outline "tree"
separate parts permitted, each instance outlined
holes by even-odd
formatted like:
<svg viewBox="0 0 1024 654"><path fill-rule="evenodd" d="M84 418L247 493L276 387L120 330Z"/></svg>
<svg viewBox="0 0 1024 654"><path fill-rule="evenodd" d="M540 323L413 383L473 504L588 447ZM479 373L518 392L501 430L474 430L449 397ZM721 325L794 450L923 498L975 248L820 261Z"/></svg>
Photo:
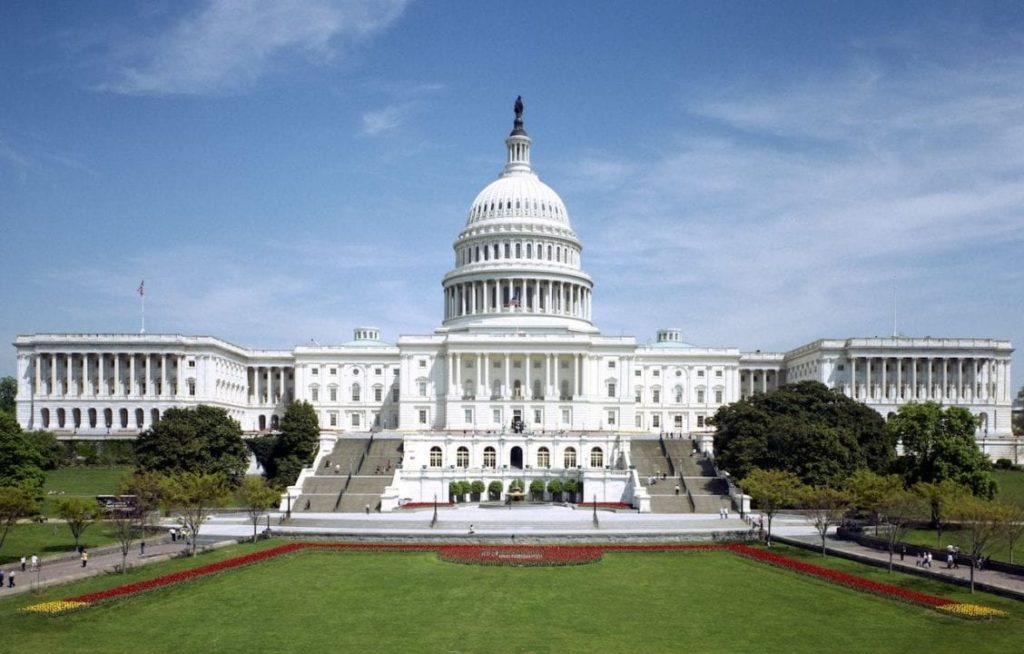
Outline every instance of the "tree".
<svg viewBox="0 0 1024 654"><path fill-rule="evenodd" d="M888 570L891 574L893 567L893 560L896 544L902 541L915 522L921 519L928 512L924 501L920 495L901 487L891 491L881 498L878 504L878 512L882 515L887 526L887 542L889 555Z"/></svg>
<svg viewBox="0 0 1024 654"><path fill-rule="evenodd" d="M545 488L545 484L543 480L539 479L535 479L530 482L529 490L535 501L542 501Z"/></svg>
<svg viewBox="0 0 1024 654"><path fill-rule="evenodd" d="M568 479L562 482L562 490L569 495L569 503L576 503L576 495L581 492L581 485L579 481L572 479Z"/></svg>
<svg viewBox="0 0 1024 654"><path fill-rule="evenodd" d="M10 529L21 518L38 514L39 507L34 492L29 488L14 486L0 486L0 552Z"/></svg>
<svg viewBox="0 0 1024 654"><path fill-rule="evenodd" d="M937 533L936 547L941 547L942 532L952 506L958 502L964 495L970 493L967 489L947 479L940 482L919 482L914 485L911 490L923 499L929 509L930 525Z"/></svg>
<svg viewBox="0 0 1024 654"><path fill-rule="evenodd" d="M865 468L881 473L886 472L895 455L895 440L886 433L884 421L878 413L862 404L817 382L801 382L784 386L770 393L757 395L720 408L711 421L717 428L714 446L717 465L739 479L747 477L754 468L782 470L794 473L806 484L840 487L851 470Z"/></svg>
<svg viewBox="0 0 1024 654"><path fill-rule="evenodd" d="M253 524L253 543L257 541L257 534L258 522L262 514L269 509L280 503L280 493L270 485L264 477L252 476L247 476L243 481L237 492L237 496L241 501L247 512Z"/></svg>
<svg viewBox="0 0 1024 654"><path fill-rule="evenodd" d="M1003 514L999 506L993 502L965 494L952 508L952 515L960 524L959 537L972 561L970 577L970 589L973 594L975 588L975 572L979 559L988 551L998 538L1002 524Z"/></svg>
<svg viewBox="0 0 1024 654"><path fill-rule="evenodd" d="M904 482L902 478L896 475L881 475L866 469L858 469L847 481L846 487L851 492L854 506L871 514L877 536L878 528L881 519L882 507L890 497L904 489Z"/></svg>
<svg viewBox="0 0 1024 654"><path fill-rule="evenodd" d="M16 410L17 380L11 376L5 376L0 379L0 412L4 412L9 413L14 418Z"/></svg>
<svg viewBox="0 0 1024 654"><path fill-rule="evenodd" d="M771 531L773 518L781 509L795 504L799 498L801 490L803 486L798 477L792 472L754 468L740 484L745 491L750 494L757 504L758 509L768 517L767 545L771 547Z"/></svg>
<svg viewBox="0 0 1024 654"><path fill-rule="evenodd" d="M1016 544L1024 535L1024 505L1009 503L1001 503L1001 509L1003 513L1000 532L1009 549L1009 563L1014 565L1014 549Z"/></svg>
<svg viewBox="0 0 1024 654"><path fill-rule="evenodd" d="M493 501L499 500L501 494L504 489L503 483L499 480L495 480L490 482L487 488L489 496L489 498Z"/></svg>
<svg viewBox="0 0 1024 654"><path fill-rule="evenodd" d="M973 494L991 499L996 492L996 484L991 474L992 466L988 458L979 448L974 436L978 421L966 408L952 406L944 408L935 402L902 405L896 416L889 421L886 428L891 436L902 441L904 454L896 464L908 483L952 481L970 489Z"/></svg>
<svg viewBox="0 0 1024 654"><path fill-rule="evenodd" d="M317 415L312 405L304 401L297 401L289 405L280 423L280 432L274 441L269 458L263 465L268 479L278 486L286 486L295 482L302 468L312 463L319 443L320 430Z"/></svg>
<svg viewBox="0 0 1024 654"><path fill-rule="evenodd" d="M157 473L140 471L136 471L121 480L118 487L119 495L131 497L135 521L139 534L144 538L151 517L160 506L163 500L162 492L163 476Z"/></svg>
<svg viewBox="0 0 1024 654"><path fill-rule="evenodd" d="M211 508L218 506L227 499L228 489L224 477L218 474L185 472L166 478L162 486L163 494L168 504L180 512L183 525L190 540L190 550L192 557L196 555L196 542L203 524Z"/></svg>
<svg viewBox="0 0 1024 654"><path fill-rule="evenodd" d="M805 487L799 495L800 503L806 510L821 538L822 556L826 556L826 538L829 528L841 521L852 504L852 495L846 491L824 487Z"/></svg>
<svg viewBox="0 0 1024 654"><path fill-rule="evenodd" d="M241 437L241 427L224 409L201 405L194 408L171 408L166 411L159 422L139 435L135 445L138 467L142 470L174 475L186 472L201 474L220 474L230 485L237 485L243 477L249 462L249 453Z"/></svg>
<svg viewBox="0 0 1024 654"><path fill-rule="evenodd" d="M563 487L561 480L557 479L550 479L547 484L547 491L551 494L553 501L561 501L561 498Z"/></svg>
<svg viewBox="0 0 1024 654"><path fill-rule="evenodd" d="M482 495L486 490L486 484L481 480L474 480L471 484L470 488L470 492L475 496L473 501L478 501Z"/></svg>
<svg viewBox="0 0 1024 654"><path fill-rule="evenodd" d="M57 504L57 515L66 522L74 538L76 550L79 546L81 535L87 527L94 523L100 514L100 510L97 504L78 497L61 498Z"/></svg>
<svg viewBox="0 0 1024 654"><path fill-rule="evenodd" d="M24 488L37 495L41 494L45 477L42 469L44 458L32 442L24 433L13 416L5 412L0 412L0 486L15 486Z"/></svg>

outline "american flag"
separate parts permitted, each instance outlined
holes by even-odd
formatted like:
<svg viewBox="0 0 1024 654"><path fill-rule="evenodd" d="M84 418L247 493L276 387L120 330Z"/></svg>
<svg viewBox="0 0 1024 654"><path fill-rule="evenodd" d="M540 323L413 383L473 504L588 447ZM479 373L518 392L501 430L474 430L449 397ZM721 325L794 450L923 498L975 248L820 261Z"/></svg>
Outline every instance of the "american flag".
<svg viewBox="0 0 1024 654"><path fill-rule="evenodd" d="M511 307L519 307L521 304L520 299L521 289L517 287L514 289L513 294L506 306Z"/></svg>
<svg viewBox="0 0 1024 654"><path fill-rule="evenodd" d="M142 280L137 290L137 292L140 296L144 296L144 280Z"/></svg>

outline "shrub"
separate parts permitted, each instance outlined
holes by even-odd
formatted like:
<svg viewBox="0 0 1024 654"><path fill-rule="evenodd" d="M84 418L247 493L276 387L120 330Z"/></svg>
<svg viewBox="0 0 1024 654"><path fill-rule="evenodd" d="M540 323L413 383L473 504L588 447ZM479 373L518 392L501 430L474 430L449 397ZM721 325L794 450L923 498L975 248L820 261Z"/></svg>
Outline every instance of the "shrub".
<svg viewBox="0 0 1024 654"><path fill-rule="evenodd" d="M487 488L489 496L491 500L496 500L500 499L501 492L505 489L503 484L500 480L497 480L490 482Z"/></svg>
<svg viewBox="0 0 1024 654"><path fill-rule="evenodd" d="M551 479L547 485L547 490L551 495L554 501L560 501L563 489L563 485L560 479Z"/></svg>
<svg viewBox="0 0 1024 654"><path fill-rule="evenodd" d="M544 480L536 479L531 482L529 489L532 496L537 500L542 500L545 488Z"/></svg>
<svg viewBox="0 0 1024 654"><path fill-rule="evenodd" d="M996 469L1005 470L1018 470L1022 469L1022 467L1013 463L1010 459L1006 458L1000 458L995 461L994 466Z"/></svg>
<svg viewBox="0 0 1024 654"><path fill-rule="evenodd" d="M486 484L481 480L475 480L471 483L470 492L477 495L479 495L486 491Z"/></svg>

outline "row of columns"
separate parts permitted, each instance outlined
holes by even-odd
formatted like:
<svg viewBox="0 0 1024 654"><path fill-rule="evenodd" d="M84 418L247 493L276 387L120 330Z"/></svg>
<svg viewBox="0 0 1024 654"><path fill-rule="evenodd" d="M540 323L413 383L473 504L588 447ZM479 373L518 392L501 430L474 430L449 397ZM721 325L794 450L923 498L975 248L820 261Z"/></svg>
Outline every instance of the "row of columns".
<svg viewBox="0 0 1024 654"><path fill-rule="evenodd" d="M445 319L469 315L519 312L570 316L589 320L591 313L591 289L583 284L537 279L518 278L479 281L452 284L445 289Z"/></svg>
<svg viewBox="0 0 1024 654"><path fill-rule="evenodd" d="M846 394L859 400L874 401L922 400L949 401L1009 401L1009 361L1003 359L977 358L854 357L849 359L850 369L850 381L845 388Z"/></svg>
<svg viewBox="0 0 1024 654"><path fill-rule="evenodd" d="M265 404L276 405L282 402L289 402L291 395L287 381L286 373L295 369L291 368L274 366L249 366L247 372L250 404Z"/></svg>
<svg viewBox="0 0 1024 654"><path fill-rule="evenodd" d="M750 397L757 393L765 394L778 387L778 378L779 372L774 369L744 369L740 372L746 374L747 378L746 388L741 390L741 397ZM774 373L774 377L769 387L769 373Z"/></svg>
<svg viewBox="0 0 1024 654"><path fill-rule="evenodd" d="M449 397L463 397L465 388L462 376L465 360L474 361L474 395L488 398L492 396L491 363L496 359L502 362L503 381L500 399L529 399L562 398L562 382L568 381L572 397L581 397L584 392L584 354L559 355L550 353L536 354L514 354L506 352L498 354L480 353L449 353L448 358ZM533 391L532 363L538 359L543 361L543 374L536 379L542 380L541 397L535 398ZM522 361L523 373L513 380L512 369L513 361ZM571 374L564 377L560 374L561 363L567 359L571 362ZM513 392L515 380L521 383L519 395Z"/></svg>
<svg viewBox="0 0 1024 654"><path fill-rule="evenodd" d="M47 397L80 397L84 396L103 397L174 397L183 390L179 377L183 367L184 355L178 354L94 353L40 353L34 356L33 395Z"/></svg>
<svg viewBox="0 0 1024 654"><path fill-rule="evenodd" d="M461 266L488 261L510 260L515 261L525 260L554 262L578 267L577 251L572 249L568 246L541 242L518 240L520 241L505 241L497 243L478 244L465 247L457 251L457 266Z"/></svg>

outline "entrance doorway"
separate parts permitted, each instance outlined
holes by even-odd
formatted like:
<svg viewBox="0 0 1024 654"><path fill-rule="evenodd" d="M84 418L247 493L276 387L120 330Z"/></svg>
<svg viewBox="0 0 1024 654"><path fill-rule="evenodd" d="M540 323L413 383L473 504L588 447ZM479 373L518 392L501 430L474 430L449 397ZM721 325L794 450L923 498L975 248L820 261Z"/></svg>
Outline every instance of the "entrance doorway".
<svg viewBox="0 0 1024 654"><path fill-rule="evenodd" d="M523 469L523 453L522 448L518 446L514 446L511 450L510 457L510 466L514 469Z"/></svg>

